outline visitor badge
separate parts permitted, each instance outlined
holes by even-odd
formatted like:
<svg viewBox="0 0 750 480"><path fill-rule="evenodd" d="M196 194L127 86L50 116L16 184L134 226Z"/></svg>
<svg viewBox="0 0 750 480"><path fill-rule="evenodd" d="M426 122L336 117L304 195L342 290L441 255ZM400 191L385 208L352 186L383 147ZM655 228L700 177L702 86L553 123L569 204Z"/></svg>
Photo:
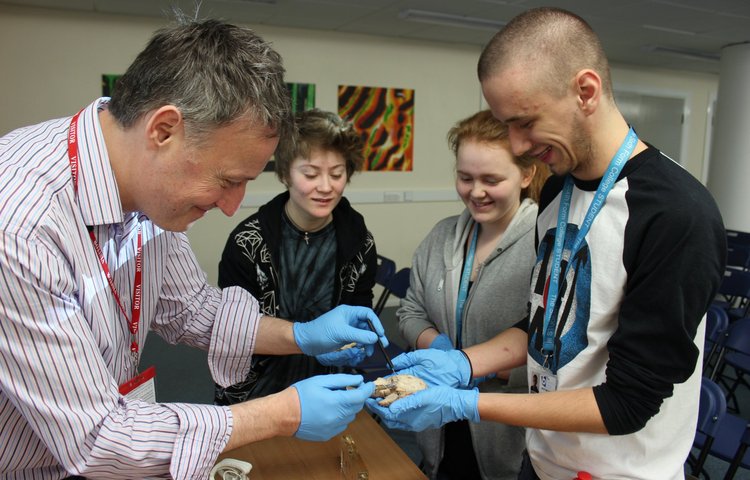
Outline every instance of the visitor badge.
<svg viewBox="0 0 750 480"><path fill-rule="evenodd" d="M119 386L119 393L127 398L131 400L139 400L151 403L156 403L155 382L155 367L151 366L139 374Z"/></svg>

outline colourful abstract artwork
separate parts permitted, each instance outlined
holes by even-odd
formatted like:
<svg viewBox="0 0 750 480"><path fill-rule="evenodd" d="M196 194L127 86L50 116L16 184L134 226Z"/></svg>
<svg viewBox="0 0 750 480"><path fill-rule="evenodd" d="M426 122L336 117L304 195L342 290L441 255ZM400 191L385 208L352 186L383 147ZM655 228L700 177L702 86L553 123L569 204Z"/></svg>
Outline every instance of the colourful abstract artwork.
<svg viewBox="0 0 750 480"><path fill-rule="evenodd" d="M316 101L316 88L315 84L307 83L286 83L286 85L289 90L292 108L293 113L310 109L315 107ZM275 170L275 161L273 156L264 169L265 172L271 172Z"/></svg>
<svg viewBox="0 0 750 480"><path fill-rule="evenodd" d="M362 134L365 141L365 164L363 170L370 171L412 171L413 167L414 101L414 89L408 89L340 85L338 91L338 112L341 117L352 122L355 128Z"/></svg>
<svg viewBox="0 0 750 480"><path fill-rule="evenodd" d="M310 109L315 107L316 97L316 91L315 84L303 83L287 83L286 85L289 90L291 98L293 112L297 112Z"/></svg>

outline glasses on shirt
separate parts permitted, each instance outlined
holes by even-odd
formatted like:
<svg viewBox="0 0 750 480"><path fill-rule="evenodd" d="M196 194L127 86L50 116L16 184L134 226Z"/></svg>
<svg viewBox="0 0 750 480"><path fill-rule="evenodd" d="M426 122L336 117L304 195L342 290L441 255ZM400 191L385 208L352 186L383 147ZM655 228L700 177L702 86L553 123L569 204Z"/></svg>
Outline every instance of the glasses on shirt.
<svg viewBox="0 0 750 480"><path fill-rule="evenodd" d="M225 458L216 464L211 471L209 478L211 480L217 480L217 474L220 480L247 480L252 467L251 463L231 458Z"/></svg>

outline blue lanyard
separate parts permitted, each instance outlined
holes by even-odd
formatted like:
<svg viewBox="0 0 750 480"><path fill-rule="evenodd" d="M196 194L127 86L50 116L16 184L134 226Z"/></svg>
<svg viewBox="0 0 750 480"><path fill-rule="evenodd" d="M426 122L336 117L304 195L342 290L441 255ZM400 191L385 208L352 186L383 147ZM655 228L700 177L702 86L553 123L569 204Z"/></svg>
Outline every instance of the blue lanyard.
<svg viewBox="0 0 750 480"><path fill-rule="evenodd" d="M573 188L573 180L571 175L567 175L561 196L554 245L547 300L545 307L543 352L548 358L554 356L555 350L554 340L557 320L559 285L563 252ZM575 255L580 247L594 220L603 206L609 193L613 187L624 165L631 155L638 141L638 138L631 126L626 137L608 166L607 170L602 178L570 250L570 254L564 275L566 275Z"/></svg>
<svg viewBox="0 0 750 480"><path fill-rule="evenodd" d="M479 224L475 224L471 241L465 257L464 265L459 287L456 308L456 348L460 349L462 344L461 340L462 330L462 317L466 300L468 296L469 285L471 277L478 235Z"/></svg>

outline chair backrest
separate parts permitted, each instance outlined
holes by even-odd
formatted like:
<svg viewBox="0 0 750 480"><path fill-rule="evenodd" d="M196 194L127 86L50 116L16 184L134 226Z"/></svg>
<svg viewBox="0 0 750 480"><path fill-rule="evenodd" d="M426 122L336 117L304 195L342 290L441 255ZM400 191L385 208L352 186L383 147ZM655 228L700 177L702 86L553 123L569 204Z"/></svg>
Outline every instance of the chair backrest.
<svg viewBox="0 0 750 480"><path fill-rule="evenodd" d="M724 296L729 303L734 307L742 306L748 303L746 300L750 297L750 272L737 269L725 269L724 276L718 290L719 294Z"/></svg>
<svg viewBox="0 0 750 480"><path fill-rule="evenodd" d="M376 284L381 285L383 289L373 309L376 314L380 315L390 294L388 286L396 271L396 265L394 261L381 255L377 255L377 267L375 279Z"/></svg>
<svg viewBox="0 0 750 480"><path fill-rule="evenodd" d="M410 284L410 267L405 267L396 272L391 279L388 286L392 294L399 298L404 298Z"/></svg>
<svg viewBox="0 0 750 480"><path fill-rule="evenodd" d="M716 305L711 305L706 314L706 331L705 336L706 340L715 343L722 343L724 335L727 331L729 324L729 319L726 310Z"/></svg>
<svg viewBox="0 0 750 480"><path fill-rule="evenodd" d="M731 350L750 354L750 318L742 318L732 323L729 327L723 341L723 348Z"/></svg>
<svg viewBox="0 0 750 480"><path fill-rule="evenodd" d="M731 245L750 245L750 233L736 230L726 230L727 243Z"/></svg>
<svg viewBox="0 0 750 480"><path fill-rule="evenodd" d="M410 280L410 268L406 266L391 276L384 289L373 310L374 310L376 314L380 315L389 297L392 294L399 298L404 298L408 289Z"/></svg>
<svg viewBox="0 0 750 480"><path fill-rule="evenodd" d="M720 425L720 420L726 413L726 400L724 392L718 384L706 377L703 377L701 382L699 412L696 430L706 435L712 436L716 436Z"/></svg>
<svg viewBox="0 0 750 480"><path fill-rule="evenodd" d="M750 244L746 245L729 244L727 247L726 268L730 268L746 270L750 267Z"/></svg>
<svg viewBox="0 0 750 480"><path fill-rule="evenodd" d="M378 254L377 257L377 267L375 279L376 283L382 286L387 286L388 282L392 276L396 273L396 265L394 261L388 258Z"/></svg>
<svg viewBox="0 0 750 480"><path fill-rule="evenodd" d="M729 325L729 318L726 310L716 305L711 305L706 314L706 324L703 365L704 372L708 372L712 366L717 364L713 361L717 353L722 347L728 331ZM713 379L713 375L709 375Z"/></svg>
<svg viewBox="0 0 750 480"><path fill-rule="evenodd" d="M699 446L700 450L696 461L693 465L692 474L697 477L700 473L711 449L714 439L718 435L721 422L726 413L726 401L724 393L718 384L706 377L703 377L701 382L699 411L696 432L702 434ZM697 441L699 436L695 436Z"/></svg>
<svg viewBox="0 0 750 480"><path fill-rule="evenodd" d="M727 329L721 342L721 346L718 357L710 376L714 380L721 377L724 367L725 362L724 358L728 353L733 351L750 354L750 318L743 318L732 322Z"/></svg>

